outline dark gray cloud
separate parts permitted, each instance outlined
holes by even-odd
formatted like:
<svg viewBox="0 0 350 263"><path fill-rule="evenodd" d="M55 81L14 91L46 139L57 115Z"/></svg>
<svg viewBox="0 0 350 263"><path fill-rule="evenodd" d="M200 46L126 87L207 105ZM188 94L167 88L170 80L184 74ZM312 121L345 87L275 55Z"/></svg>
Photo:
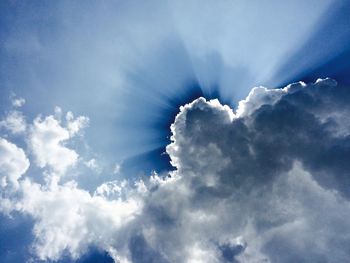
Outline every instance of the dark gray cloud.
<svg viewBox="0 0 350 263"><path fill-rule="evenodd" d="M325 187L332 187L348 196L350 163L348 162L350 137L349 122L347 118L350 110L349 103L349 93L346 88L336 86L334 81L328 79L306 86L300 83L294 84L284 91L278 90L266 91L264 97L257 96L249 99L240 105L249 115L241 114L232 121L228 112L211 106L202 99L186 110L186 115L179 117L173 128L176 134L174 137L176 146L179 150L174 151L172 145L168 148L173 159L181 157L180 164L174 164L184 170L194 170L203 169L202 173L206 173L208 166L213 167L212 162L219 164L214 160L216 151L220 152L223 158L227 158L228 164L221 166L213 165L220 169L220 181L229 188L233 185L239 185L247 181L261 182L265 183L282 172L289 170L295 161L300 161L306 169L313 173L314 178ZM203 155L211 156L203 162ZM250 112L246 105L254 109ZM259 105L255 110L252 104Z"/></svg>
<svg viewBox="0 0 350 263"><path fill-rule="evenodd" d="M206 238L208 242L222 242L226 239L242 237L247 243L247 247L234 259L240 262L253 262L261 260L276 262L306 262L315 261L336 262L347 258L346 248L349 243L349 235L341 232L345 229L349 230L349 226L340 214L344 216L349 213L349 162L350 140L347 117L350 109L348 105L349 93L345 87L336 87L336 81L325 79L307 85L303 83L293 84L281 90L268 90L261 88L254 89L246 100L241 102L238 114L234 116L230 109L222 106L217 102L199 99L183 108L172 127L173 135L173 143L167 148L177 171L175 176L180 176L190 190L185 211L198 212L209 218L213 216L216 222L199 228L201 240ZM234 252L229 253L228 247L220 245L226 257L235 258ZM250 236L243 230L249 226L255 234ZM178 215L181 221L187 216L181 211ZM294 230L287 235L282 231L288 231L289 227ZM252 252L255 257L246 258ZM299 185L298 180L303 181L304 185Z"/></svg>

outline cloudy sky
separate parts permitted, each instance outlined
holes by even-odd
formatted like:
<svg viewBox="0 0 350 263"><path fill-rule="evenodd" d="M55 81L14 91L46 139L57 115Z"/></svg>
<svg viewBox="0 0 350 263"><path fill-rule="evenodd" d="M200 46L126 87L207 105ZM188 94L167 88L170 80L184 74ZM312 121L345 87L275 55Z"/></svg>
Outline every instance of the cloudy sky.
<svg viewBox="0 0 350 263"><path fill-rule="evenodd" d="M192 0L33 1L4 0L0 2L0 258L2 263L180 263L274 263L347 262L350 257L350 4L348 0L292 0L288 1Z"/></svg>

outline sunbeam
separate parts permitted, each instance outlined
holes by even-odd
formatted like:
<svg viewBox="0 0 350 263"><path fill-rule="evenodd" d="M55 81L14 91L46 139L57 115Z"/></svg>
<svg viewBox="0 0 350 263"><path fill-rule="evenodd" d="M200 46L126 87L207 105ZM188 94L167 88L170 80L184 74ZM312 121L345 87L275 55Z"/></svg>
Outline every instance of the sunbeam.
<svg viewBox="0 0 350 263"><path fill-rule="evenodd" d="M350 5L349 1L337 1L320 17L320 21L311 33L304 37L305 40L299 45L299 49L285 57L283 63L272 77L274 79L279 79L281 86L291 82L302 80L309 81L313 81L318 78L333 77L342 83L349 83L350 79L345 72L349 71L350 45L350 27L348 26L350 13Z"/></svg>

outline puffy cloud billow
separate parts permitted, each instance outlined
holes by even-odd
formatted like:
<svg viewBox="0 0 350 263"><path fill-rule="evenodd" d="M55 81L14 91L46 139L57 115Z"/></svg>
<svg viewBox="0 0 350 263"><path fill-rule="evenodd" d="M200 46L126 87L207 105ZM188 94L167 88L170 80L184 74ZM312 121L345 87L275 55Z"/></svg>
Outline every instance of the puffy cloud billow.
<svg viewBox="0 0 350 263"><path fill-rule="evenodd" d="M165 262L203 262L207 263L228 262L346 262L350 256L350 201L350 123L348 119L350 115L350 93L347 88L338 86L334 80L324 79L311 84L295 83L281 89L254 88L245 100L240 101L236 112L217 101L200 98L182 107L171 127L172 134L171 142L166 149L176 170L166 174L153 174L147 179L134 181L128 180L106 182L98 187L93 193L81 188L74 177L69 177L69 168L81 162L86 162L68 142L87 124L87 117L75 117L69 112L64 122L56 116L41 117L23 125L28 152L11 142L11 135L0 139L1 187L1 207L4 214L16 211L29 215L35 220L33 232L36 238L32 248L36 257L43 260L57 260L68 252L72 258L78 258L92 246L107 251L116 262ZM29 163L37 166L46 180L33 179L28 172ZM61 180L63 175L67 175L66 180Z"/></svg>

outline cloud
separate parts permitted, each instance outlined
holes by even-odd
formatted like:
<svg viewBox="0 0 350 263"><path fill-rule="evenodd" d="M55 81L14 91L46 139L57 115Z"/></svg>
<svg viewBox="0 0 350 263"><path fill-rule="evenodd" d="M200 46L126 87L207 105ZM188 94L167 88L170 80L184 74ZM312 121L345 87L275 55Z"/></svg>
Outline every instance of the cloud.
<svg viewBox="0 0 350 263"><path fill-rule="evenodd" d="M142 203L132 197L132 191L128 191L128 197L124 200L119 195L114 195L115 199L110 200L101 194L91 194L83 189L79 189L76 184L72 182L61 185L56 185L48 187L44 187L29 180L25 180L22 184L22 189L23 199L17 203L17 209L22 212L30 215L35 219L34 234L36 238L34 249L38 257L43 260L47 259L58 260L62 254L68 252L75 259L93 245L105 250L111 252L116 248L111 248L111 244L116 243L115 239L123 233L118 233L118 230L126 226L141 210Z"/></svg>
<svg viewBox="0 0 350 263"><path fill-rule="evenodd" d="M8 204L8 210L18 211L33 217L35 241L33 248L38 258L56 260L68 253L76 260L92 246L106 251L118 262L204 262L208 263L227 262L345 262L349 257L350 234L345 230L350 229L349 174L350 139L347 118L350 112L349 91L332 80L324 79L311 84L296 83L279 90L271 90L261 87L253 89L246 99L240 102L236 112L216 100L197 99L191 103L183 106L171 127L172 134L171 142L166 149L176 170L165 174L155 174L137 181L126 180L105 182L92 193L80 187L76 180L47 182L36 181L28 175L22 175L27 168L17 172L15 179L18 183L17 192ZM77 150L65 147L85 124L83 119L69 114L64 125L58 117L50 116L35 119L27 140L38 166L51 169L53 173L67 173L67 168L79 161ZM26 159L24 151L4 140L4 145L22 153L22 159ZM3 156L9 156L11 151L6 151Z"/></svg>
<svg viewBox="0 0 350 263"><path fill-rule="evenodd" d="M22 107L25 103L25 99L23 98L16 98L12 101L12 105L15 107Z"/></svg>
<svg viewBox="0 0 350 263"><path fill-rule="evenodd" d="M348 200L349 194L348 164L345 160L349 154L349 136L345 132L341 134L332 132L345 125L340 120L349 114L349 107L346 102L350 96L344 87L336 87L336 82L327 78L313 84L295 83L281 90L268 90L264 88L254 88L245 101L240 102L236 115L232 116L231 110L215 101L207 101L201 98L182 108L172 127L172 142L167 148L173 164L177 169L176 173L186 187L186 201L181 202L186 208L169 214L171 207L179 207L178 200L172 200L162 207L162 213L168 212L168 220L188 224L190 231L183 227L175 231L183 235L178 242L177 246L201 248L208 253L208 243L219 243L218 249L232 240L242 237L246 245L237 250L230 256L241 262L306 262L315 261L338 262L347 259L346 246L333 241L341 239L344 245L350 241L348 234L341 234L341 229L349 228L347 221L340 218L350 213ZM284 250L282 254L274 249L279 247ZM210 257L206 257L206 262L213 262ZM163 196L161 203L166 203Z"/></svg>
<svg viewBox="0 0 350 263"><path fill-rule="evenodd" d="M114 165L113 174L119 174L121 170L121 165L118 163L117 163Z"/></svg>
<svg viewBox="0 0 350 263"><path fill-rule="evenodd" d="M0 138L0 184L2 188L6 187L6 186L10 185L15 188L19 187L18 186L18 181L21 176L26 172L29 167L29 161L26 156L23 150L12 143L3 138Z"/></svg>
<svg viewBox="0 0 350 263"><path fill-rule="evenodd" d="M60 120L56 119L52 114L42 119L40 116L36 118L31 126L28 140L28 144L35 157L36 164L42 168L49 168L53 172L59 175L64 174L68 168L74 166L78 159L78 154L73 150L66 147L64 142L66 142L79 132L80 129L87 125L88 121L86 117L81 116L75 119L72 113L68 112L66 116L66 126L62 125Z"/></svg>
<svg viewBox="0 0 350 263"><path fill-rule="evenodd" d="M100 171L99 165L97 163L96 159L93 158L85 162L85 165L92 170L99 171Z"/></svg>
<svg viewBox="0 0 350 263"><path fill-rule="evenodd" d="M2 127L9 131L13 134L20 134L25 132L26 130L26 123L24 115L20 112L15 110L16 111L11 111L6 117L6 118L0 121L0 128Z"/></svg>
<svg viewBox="0 0 350 263"><path fill-rule="evenodd" d="M79 132L79 131L87 126L89 122L89 120L88 118L84 116L80 116L76 118L75 119L73 113L69 111L66 115L67 128L70 134L70 136L73 136Z"/></svg>
<svg viewBox="0 0 350 263"><path fill-rule="evenodd" d="M19 97L14 93L12 92L10 95L11 103L13 107L19 108L23 106L25 104L26 100L24 98L20 97Z"/></svg>

